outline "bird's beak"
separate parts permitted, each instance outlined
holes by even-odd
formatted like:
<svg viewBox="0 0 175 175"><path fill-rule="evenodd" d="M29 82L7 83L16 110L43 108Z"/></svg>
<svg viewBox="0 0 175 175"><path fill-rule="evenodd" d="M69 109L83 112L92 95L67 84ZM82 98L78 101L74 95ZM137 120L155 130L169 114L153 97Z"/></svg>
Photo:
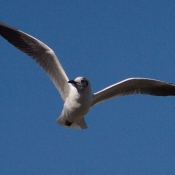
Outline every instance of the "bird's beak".
<svg viewBox="0 0 175 175"><path fill-rule="evenodd" d="M69 80L68 83L75 84L77 83L73 80Z"/></svg>

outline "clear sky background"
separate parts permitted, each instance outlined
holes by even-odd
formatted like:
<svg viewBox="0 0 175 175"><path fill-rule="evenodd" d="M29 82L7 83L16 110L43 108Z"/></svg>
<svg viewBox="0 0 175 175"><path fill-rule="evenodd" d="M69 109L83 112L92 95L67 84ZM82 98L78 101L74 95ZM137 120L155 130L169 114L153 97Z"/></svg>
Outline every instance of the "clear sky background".
<svg viewBox="0 0 175 175"><path fill-rule="evenodd" d="M0 132L1 139L0 150L0 174L7 175L31 174L36 175L104 175L108 174L129 175L175 175L175 97L158 97L143 95L134 95L116 98L93 107L85 118L88 126L88 130L73 130L64 128L57 124L56 120L61 112L63 105L60 95L44 71L30 58L14 47L1 37L0 42ZM73 79L78 76L83 76L89 79L95 92L126 78L133 77L141 77L158 79L164 81L175 83L175 1L153 0L138 1L122 0L123 1L113 0L74 1L70 0L60 1L33 0L27 1L19 0L17 1L0 1L0 20L41 40L55 51L69 78Z"/></svg>

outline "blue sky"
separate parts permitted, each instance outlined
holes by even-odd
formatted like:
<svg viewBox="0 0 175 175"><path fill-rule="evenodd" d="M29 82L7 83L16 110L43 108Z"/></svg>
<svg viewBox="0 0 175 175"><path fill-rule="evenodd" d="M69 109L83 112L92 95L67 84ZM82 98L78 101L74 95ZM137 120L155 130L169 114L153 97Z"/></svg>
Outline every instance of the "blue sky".
<svg viewBox="0 0 175 175"><path fill-rule="evenodd" d="M47 75L34 61L0 37L0 58L1 62L0 67L0 114L1 160L0 167L2 175L37 174L48 175L52 174L67 175L94 175L98 174L143 175L175 175L175 97L158 97L142 95L135 95L116 98L98 105L91 109L85 118L88 126L88 130L76 130L66 129L56 124L56 119L60 115L63 104L59 94ZM168 1L158 0L138 1L134 0L110 1L79 1L47 1L35 0L25 1L0 1L0 20L41 40L54 50L57 55L69 78L73 79L78 76L87 77L91 82L94 92L129 77L139 77L152 78L175 83L175 4L173 0Z"/></svg>

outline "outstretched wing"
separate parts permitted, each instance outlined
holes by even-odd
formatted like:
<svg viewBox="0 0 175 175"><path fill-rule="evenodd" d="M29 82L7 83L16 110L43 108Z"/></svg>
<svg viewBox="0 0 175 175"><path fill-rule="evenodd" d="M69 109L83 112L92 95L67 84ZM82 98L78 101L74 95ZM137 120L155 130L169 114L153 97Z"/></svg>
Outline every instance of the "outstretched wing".
<svg viewBox="0 0 175 175"><path fill-rule="evenodd" d="M175 84L172 84L164 82L157 80L145 78L131 78L124 80L108 87L94 94L94 99L91 106L93 106L101 102L108 100L117 96L121 96L133 94L147 94L157 96L171 96L169 95L175 96Z"/></svg>
<svg viewBox="0 0 175 175"><path fill-rule="evenodd" d="M5 24L1 22L0 23L0 35L3 37L10 43L20 50L28 55L39 64L50 77L53 82L60 93L63 100L65 101L65 100L69 94L71 88L72 88L70 84L66 82L68 82L68 78L60 63L55 54L54 51L45 44L37 39L23 32Z"/></svg>

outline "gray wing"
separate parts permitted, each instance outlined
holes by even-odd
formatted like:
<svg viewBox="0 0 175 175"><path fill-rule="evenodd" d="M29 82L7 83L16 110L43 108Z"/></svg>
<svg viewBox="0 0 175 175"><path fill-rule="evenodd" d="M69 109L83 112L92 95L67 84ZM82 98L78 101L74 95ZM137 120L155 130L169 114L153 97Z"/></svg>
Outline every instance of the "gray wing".
<svg viewBox="0 0 175 175"><path fill-rule="evenodd" d="M65 101L65 100L69 94L70 90L73 86L68 83L68 78L60 63L55 54L53 50L43 43L37 39L21 31L11 27L1 22L0 23L0 35L17 48L28 55L41 66L44 70L50 77L53 82L60 93L63 100Z"/></svg>
<svg viewBox="0 0 175 175"><path fill-rule="evenodd" d="M93 106L101 102L108 100L117 96L122 96L134 94L147 94L157 96L171 96L169 95L175 96L175 84L172 84L164 82L157 80L145 78L131 78L124 80L108 87L94 94L94 99L92 105Z"/></svg>

